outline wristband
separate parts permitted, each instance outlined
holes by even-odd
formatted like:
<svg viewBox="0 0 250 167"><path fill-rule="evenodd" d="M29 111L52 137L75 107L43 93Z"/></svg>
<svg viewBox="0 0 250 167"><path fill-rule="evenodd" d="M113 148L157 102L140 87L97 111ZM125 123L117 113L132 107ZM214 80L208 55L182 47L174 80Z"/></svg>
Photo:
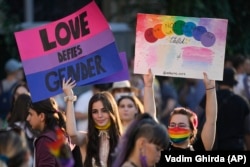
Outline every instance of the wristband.
<svg viewBox="0 0 250 167"><path fill-rule="evenodd" d="M69 101L73 101L72 102L77 100L77 96L73 95L69 96L65 96L64 99L65 102Z"/></svg>
<svg viewBox="0 0 250 167"><path fill-rule="evenodd" d="M205 90L210 90L216 88L214 87L210 87L212 88L208 88Z"/></svg>

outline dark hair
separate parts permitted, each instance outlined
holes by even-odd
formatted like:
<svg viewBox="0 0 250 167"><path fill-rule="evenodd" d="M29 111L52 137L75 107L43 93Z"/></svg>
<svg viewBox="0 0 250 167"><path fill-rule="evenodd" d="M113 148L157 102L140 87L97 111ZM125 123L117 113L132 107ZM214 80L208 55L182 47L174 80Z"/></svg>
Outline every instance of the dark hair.
<svg viewBox="0 0 250 167"><path fill-rule="evenodd" d="M92 96L92 97L89 102L88 111L88 136L87 153L84 165L86 167L92 166L92 159L94 158L96 162L96 163L99 167L101 165L100 161L99 152L100 144L100 140L98 136L99 135L99 131L95 126L94 119L93 121L92 114L92 107L95 102L100 101L104 104L103 105L108 112L109 110L109 113L111 121L111 125L108 131L109 137L110 137L109 142L110 148L109 152L108 161L107 163L109 167L111 166L112 162L111 154L114 150L116 146L117 145L122 132L122 127L118 111L118 108L115 100L111 94L111 93L104 91L105 92L100 92Z"/></svg>
<svg viewBox="0 0 250 167"><path fill-rule="evenodd" d="M57 127L61 128L65 130L66 129L65 116L59 111L58 106L54 98L47 98L49 99L42 100L37 102L31 103L30 108L34 110L38 114L44 113L45 115L45 129L43 130L47 129L54 130L55 127Z"/></svg>
<svg viewBox="0 0 250 167"><path fill-rule="evenodd" d="M8 167L21 167L25 161L26 160L26 156L28 152L28 148L25 146L28 146L24 143L26 142L19 134L12 130L0 130L0 155L5 158L4 159L5 162ZM2 159L3 161L3 158L1 158Z"/></svg>
<svg viewBox="0 0 250 167"><path fill-rule="evenodd" d="M144 107L140 100L134 95L130 96L128 95L126 96L122 96L119 98L117 102L117 103L119 107L120 102L124 99L130 99L135 105L138 110L138 114L140 114L144 113Z"/></svg>
<svg viewBox="0 0 250 167"><path fill-rule="evenodd" d="M135 146L136 141L141 137L145 137L148 141L149 142L159 146L164 149L168 148L169 142L169 137L165 126L161 124L156 122L148 113L144 113L144 114L139 115L129 126L126 132L122 137L120 141L114 154L115 162L114 160L113 167L117 167L122 165L128 158L133 150Z"/></svg>
<svg viewBox="0 0 250 167"><path fill-rule="evenodd" d="M237 55L233 57L232 62L233 66L237 71L237 68L244 64L245 60L245 57L241 54L235 54Z"/></svg>
<svg viewBox="0 0 250 167"><path fill-rule="evenodd" d="M15 102L11 111L11 115L9 120L9 124L11 125L15 125L13 124L18 121L25 122L26 122L26 119L28 115L28 111L32 101L31 102L31 98L30 95L24 94L20 94L22 95L19 95Z"/></svg>
<svg viewBox="0 0 250 167"><path fill-rule="evenodd" d="M33 143L34 137L38 135L38 131L32 129L32 128L28 121L26 120L29 113L29 108L32 102L30 95L24 94L22 94L18 96L11 112L10 118L8 121L9 126L13 128L18 127L23 129L25 133L26 138L30 149L33 153L34 149ZM21 124L16 124L19 123Z"/></svg>
<svg viewBox="0 0 250 167"><path fill-rule="evenodd" d="M235 78L236 74L236 72L234 68L226 67L225 69L224 67L223 74L223 80L221 81L217 81L218 85L226 85L232 87L233 87L238 84L238 82Z"/></svg>
<svg viewBox="0 0 250 167"><path fill-rule="evenodd" d="M12 105L11 111L13 108L14 104L16 100L15 98L15 94L17 90L19 87L23 87L27 89L28 92L29 90L29 89L26 82L22 81L17 81L19 82L15 83L15 85L13 89L12 88L11 96L12 94L11 101L11 107Z"/></svg>
<svg viewBox="0 0 250 167"><path fill-rule="evenodd" d="M192 131L192 133L190 137L191 144L194 143L197 133L198 121L197 115L192 111L186 108L182 107L178 107L176 108L172 111L170 115L169 121L168 125L169 124L173 116L179 114L187 116L189 123L189 125Z"/></svg>
<svg viewBox="0 0 250 167"><path fill-rule="evenodd" d="M104 84L95 84L92 86L102 92L103 91L107 91L112 87L112 83L108 83Z"/></svg>

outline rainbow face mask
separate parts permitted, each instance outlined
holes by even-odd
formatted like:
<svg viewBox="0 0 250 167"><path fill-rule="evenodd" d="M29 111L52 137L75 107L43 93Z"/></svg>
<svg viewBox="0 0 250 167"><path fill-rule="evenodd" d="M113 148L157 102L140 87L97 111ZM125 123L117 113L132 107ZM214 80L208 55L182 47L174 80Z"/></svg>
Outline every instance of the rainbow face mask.
<svg viewBox="0 0 250 167"><path fill-rule="evenodd" d="M168 128L168 132L171 140L173 143L179 143L183 142L190 137L191 131L190 133L190 129L183 128L177 127L173 127L175 128Z"/></svg>

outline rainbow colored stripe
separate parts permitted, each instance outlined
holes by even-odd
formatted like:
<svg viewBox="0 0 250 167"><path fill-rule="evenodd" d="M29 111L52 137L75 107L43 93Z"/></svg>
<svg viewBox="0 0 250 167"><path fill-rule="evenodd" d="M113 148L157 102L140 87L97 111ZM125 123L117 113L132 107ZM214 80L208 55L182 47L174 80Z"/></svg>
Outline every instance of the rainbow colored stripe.
<svg viewBox="0 0 250 167"><path fill-rule="evenodd" d="M56 157L59 161L62 167L72 167L74 164L74 160L72 156L71 151L70 152L69 147L67 150L67 146L65 142L66 137L65 139L64 133L60 128L56 128L56 130L57 140L53 142L49 143L47 143L47 146L51 154Z"/></svg>
<svg viewBox="0 0 250 167"><path fill-rule="evenodd" d="M187 137L188 139L190 135L190 131L191 130L177 127L175 128L169 128L168 131L171 141L175 143L179 143L187 139Z"/></svg>
<svg viewBox="0 0 250 167"><path fill-rule="evenodd" d="M60 128L56 128L57 140L53 142L47 144L47 146L49 149L52 155L56 156L54 157L59 157L60 155L60 150L65 141L64 133L63 132Z"/></svg>

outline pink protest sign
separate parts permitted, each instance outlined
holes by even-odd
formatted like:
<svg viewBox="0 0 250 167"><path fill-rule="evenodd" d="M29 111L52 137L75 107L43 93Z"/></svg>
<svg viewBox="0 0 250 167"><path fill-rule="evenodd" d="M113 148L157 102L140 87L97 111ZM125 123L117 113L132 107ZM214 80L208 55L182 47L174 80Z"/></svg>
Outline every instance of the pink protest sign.
<svg viewBox="0 0 250 167"><path fill-rule="evenodd" d="M38 101L58 94L62 92L61 85L63 78L72 78L77 81L77 85L86 85L110 76L122 70L123 66L115 42L113 34L107 21L94 1L90 1L89 3L74 13L66 17L43 26L38 27L14 33L23 65L26 77L32 97L32 101Z"/></svg>
<svg viewBox="0 0 250 167"><path fill-rule="evenodd" d="M223 76L223 72L225 53L227 26L228 21L226 19L206 18L185 17L179 16L156 15L150 14L137 14L136 39L134 73L144 74L147 73L148 68L151 68L155 75L190 78L203 79L203 72L207 72L210 79L218 80L222 80Z"/></svg>

